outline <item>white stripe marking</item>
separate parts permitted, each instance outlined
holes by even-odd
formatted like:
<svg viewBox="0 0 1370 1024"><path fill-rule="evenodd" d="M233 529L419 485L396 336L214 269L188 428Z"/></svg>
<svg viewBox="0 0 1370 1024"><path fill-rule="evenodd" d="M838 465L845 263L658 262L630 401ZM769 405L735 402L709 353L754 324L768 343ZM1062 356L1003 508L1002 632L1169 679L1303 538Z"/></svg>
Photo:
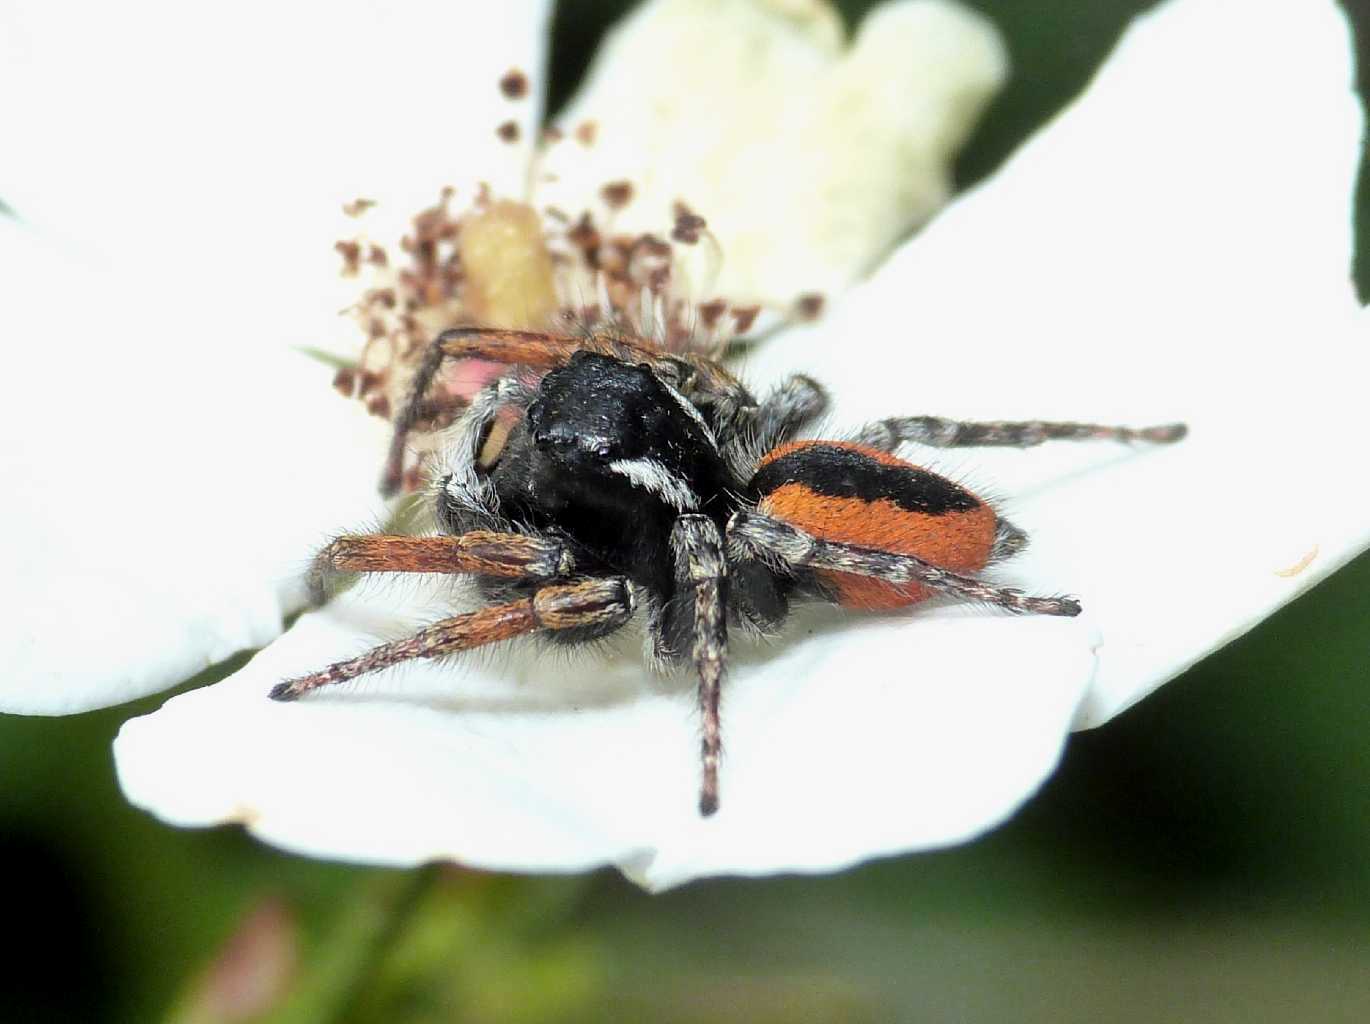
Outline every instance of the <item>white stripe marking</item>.
<svg viewBox="0 0 1370 1024"><path fill-rule="evenodd" d="M628 460L616 460L608 464L611 470L628 478L630 482L657 495L668 504L680 510L693 510L699 507L699 498L686 481L674 474L660 462L648 457Z"/></svg>

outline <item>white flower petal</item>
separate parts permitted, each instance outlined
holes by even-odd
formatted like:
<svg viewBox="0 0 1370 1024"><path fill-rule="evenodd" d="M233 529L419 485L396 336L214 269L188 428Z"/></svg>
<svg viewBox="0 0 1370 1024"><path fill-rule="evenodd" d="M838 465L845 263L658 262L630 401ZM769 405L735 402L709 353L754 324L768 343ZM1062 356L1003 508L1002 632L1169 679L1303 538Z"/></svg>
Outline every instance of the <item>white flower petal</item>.
<svg viewBox="0 0 1370 1024"><path fill-rule="evenodd" d="M944 845L976 835L1009 815L1049 773L1094 661L1078 621L1011 619L946 607L919 615L923 632L913 647L898 618L802 616L792 642L769 651L737 650L724 704L723 809L711 820L697 815L698 737L692 684L687 677L650 678L627 638L611 661L532 650L414 665L286 706L266 699L271 686L445 613L411 586L367 586L301 621L228 681L172 699L159 712L127 722L114 747L121 783L131 800L177 825L240 821L262 838L300 852L400 866L440 857L482 867L565 872L615 862L649 888L664 888L703 874L833 870L878 854Z"/></svg>
<svg viewBox="0 0 1370 1024"><path fill-rule="evenodd" d="M602 209L601 188L609 182L629 181L635 198L612 216L612 227L630 234L669 231L678 200L705 217L724 254L714 293L738 303L762 302L785 310L804 292L833 296L871 268L896 241L940 206L949 194L949 164L983 107L1005 78L1006 58L998 34L981 16L948 0L903 0L876 8L846 47L837 15L827 3L762 0L656 0L643 6L605 41L583 89L558 121L565 134L541 159L535 200L575 215Z"/></svg>
<svg viewBox="0 0 1370 1024"><path fill-rule="evenodd" d="M330 531L380 513L372 481L357 476L359 451L379 460L385 438L330 390L328 368L282 346L272 356L240 342L255 325L241 316L209 318L166 301L153 313L122 291L128 284L73 264L8 222L0 238L5 282L14 289L6 306L7 321L24 347L4 404L0 454L6 485L3 600L7 621L0 647L6 670L0 681L0 708L29 713L65 713L118 702L173 684L234 652L266 643L280 631L283 611L300 603L299 569Z"/></svg>
<svg viewBox="0 0 1370 1024"><path fill-rule="evenodd" d="M360 191L396 196L407 212L417 193L457 174L485 174L474 160L494 156L494 117L508 111L497 78L515 66L536 80L543 58L546 3L529 3L495 16L444 3L405 20L380 8L335 6L324 24L272 8L268 23L256 16L121 5L114 26L93 9L79 34L41 4L6 11L28 34L4 37L22 59L0 64L0 92L51 99L13 109L15 155L0 172L0 193L43 232L0 218L0 268L10 349L0 446L6 488L3 605L7 610L0 709L61 714L119 702L173 684L233 652L268 642L301 598L300 575L311 553L332 533L382 519L372 468L380 465L385 430L329 388L330 371L293 348L322 342L343 322L336 262L328 251L340 203ZM453 98L435 126L429 95ZM536 94L521 101L534 123Z"/></svg>
<svg viewBox="0 0 1370 1024"><path fill-rule="evenodd" d="M480 179L517 194L526 187L527 160L540 111L540 93L513 102L502 96L498 79L514 67L540 80L549 1L525 0L490 7L433 0L401 6L358 0L319 6L254 3L217 7L152 0L71 9L37 0L8 5L0 15L0 95L6 96L6 157L0 169L0 196L25 219L129 265L129 255L165 257L176 241L220 289L213 270L261 268L266 282L333 265L318 254L335 236L338 204L358 196L383 198L404 217L433 202L442 184L469 190ZM496 127L507 119L520 125L520 141L512 145L497 138Z"/></svg>
<svg viewBox="0 0 1370 1024"><path fill-rule="evenodd" d="M1214 0L1175 0L1135 24L1085 96L1010 160L994 179L946 211L824 325L783 339L752 357L751 370L764 380L799 367L831 385L842 425L904 412L977 419L1074 419L1138 424L1188 420L1192 436L1173 449L1129 452L1110 445L1050 445L1036 450L937 453L930 458L1010 497L1008 513L1033 535L1033 547L1013 566L1039 587L1077 592L1104 635L1098 675L1078 724L1099 724L1320 579L1367 545L1367 483L1354 472L1369 335L1350 288L1351 197L1363 118L1353 92L1348 27L1334 3L1297 0L1249 5L1235 23L1231 6ZM1311 552L1307 567L1281 576Z"/></svg>
<svg viewBox="0 0 1370 1024"><path fill-rule="evenodd" d="M761 378L800 368L832 383L843 423L906 410L979 417L1190 418L1195 435L1178 447L1133 453L1103 446L940 455L966 475L1007 482L1011 514L1034 534L1035 546L1000 578L1082 593L1088 610L1079 620L1016 619L965 607L924 610L911 617L801 616L778 648L737 652L726 695L723 808L713 820L695 816L695 730L689 679L651 682L629 649L610 661L577 663L527 653L413 666L285 707L265 699L271 685L443 613L418 587L366 588L305 619L231 679L128 723L115 746L121 781L132 800L181 825L240 820L269 841L316 854L404 865L441 856L488 867L568 871L611 860L651 888L706 874L833 869L870 856L955 842L993 826L1041 782L1076 714L1125 702L1234 630L1361 545L1353 488L1330 471L1351 428L1345 409L1362 359L1347 334L1366 327L1346 293L1346 193L1358 115L1346 95L1345 27L1330 6L1298 0L1245 11L1236 30L1223 3L1173 1L1130 33L1093 92L852 298L830 328L787 334L752 360ZM1325 549L1297 576L1259 575L1296 567L1312 526ZM1272 87L1263 68L1277 52L1291 70ZM1197 73L1222 52L1227 78ZM1278 435L1298 431L1307 461Z"/></svg>

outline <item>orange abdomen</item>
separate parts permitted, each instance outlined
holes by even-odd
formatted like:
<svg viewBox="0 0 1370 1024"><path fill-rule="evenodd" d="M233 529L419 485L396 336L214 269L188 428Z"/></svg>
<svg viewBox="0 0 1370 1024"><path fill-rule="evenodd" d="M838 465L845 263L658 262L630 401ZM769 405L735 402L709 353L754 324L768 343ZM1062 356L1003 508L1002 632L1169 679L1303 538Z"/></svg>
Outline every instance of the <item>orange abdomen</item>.
<svg viewBox="0 0 1370 1024"><path fill-rule="evenodd" d="M848 442L799 441L776 448L762 460L751 484L759 495L758 510L821 539L917 557L953 572L976 573L987 565L995 539L997 518L993 510L975 495L947 479L880 450ZM844 606L878 609L911 605L932 595L919 584L896 585L855 574L825 571L817 573Z"/></svg>

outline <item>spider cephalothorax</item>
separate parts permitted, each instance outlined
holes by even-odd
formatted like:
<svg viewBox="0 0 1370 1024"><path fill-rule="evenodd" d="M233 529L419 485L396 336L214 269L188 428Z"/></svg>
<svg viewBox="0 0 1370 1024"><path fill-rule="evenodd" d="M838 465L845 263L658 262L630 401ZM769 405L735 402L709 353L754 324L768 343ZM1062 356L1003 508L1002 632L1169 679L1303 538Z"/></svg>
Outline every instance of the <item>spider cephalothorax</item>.
<svg viewBox="0 0 1370 1024"><path fill-rule="evenodd" d="M796 440L794 436L826 409L826 395L811 379L795 375L759 402L718 363L690 354L667 354L640 340L609 335L570 338L532 332L462 329L440 335L418 374L410 400L399 416L383 489L393 493L401 477L406 437L425 405L429 386L445 358L480 358L510 365L510 372L479 393L454 426L433 491L439 534L427 537L367 535L340 537L319 554L313 573L317 595L331 573L366 571L462 573L478 578L489 606L434 623L414 635L277 686L270 696L283 700L405 660L438 656L535 632L563 644L593 640L619 629L640 610L645 618L652 661L692 663L699 677L703 774L699 810L707 816L718 807L719 703L730 627L771 634L784 622L792 599L806 596L856 608L894 608L943 594L992 604L1009 611L1076 616L1080 604L1067 597L1031 597L980 580L981 569L1022 549L1027 537L973 492L893 454L906 441L935 446L1033 445L1049 439L1178 440L1182 424L1139 429L1070 423L966 423L925 416L881 420L844 440Z"/></svg>

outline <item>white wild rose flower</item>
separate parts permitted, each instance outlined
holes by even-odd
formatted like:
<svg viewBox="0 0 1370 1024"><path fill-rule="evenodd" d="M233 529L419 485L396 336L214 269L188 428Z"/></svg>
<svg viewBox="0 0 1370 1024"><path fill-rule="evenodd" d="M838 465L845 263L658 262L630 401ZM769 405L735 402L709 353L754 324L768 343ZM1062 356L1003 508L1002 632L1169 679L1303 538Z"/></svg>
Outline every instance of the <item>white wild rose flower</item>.
<svg viewBox="0 0 1370 1024"><path fill-rule="evenodd" d="M527 650L411 665L287 706L264 698L271 686L443 615L443 585L363 585L303 618L235 675L126 724L115 745L120 779L132 801L179 825L240 821L265 840L307 854L399 865L441 858L497 869L570 872L612 862L651 889L706 875L832 870L877 855L946 845L978 835L1010 814L1051 773L1069 729L1100 724L1334 570L1370 542L1364 479L1351 471L1370 323L1350 287L1351 197L1361 133L1345 20L1331 0L1280 0L1244 7L1239 25L1221 0L1170 0L1131 28L1086 93L982 184L809 325L787 329L750 355L742 371L761 388L798 369L824 381L834 397L836 431L894 413L1191 424L1182 445L1151 449L1080 445L915 456L1006 496L1005 510L1033 542L994 576L1038 593L1078 593L1086 611L1077 619L1019 618L950 604L881 617L817 611L796 615L783 641L768 650L736 645L724 696L723 808L707 821L695 812L697 722L689 677L649 678L630 639L616 655L565 657ZM18 445L19 492L20 640L4 699L16 709L55 712L146 693L233 649L267 640L299 592L282 569L333 531L355 530L380 512L371 495L380 439L365 418L265 348L284 320L304 340L316 310L277 313L316 261L318 233L295 206L322 181L359 196L376 183L346 181L345 165L252 220L221 176L212 195L189 182L229 159L246 195L289 160L202 149L214 132L190 119L169 173L184 203L168 218L125 143L100 148L120 203L82 198L50 231L99 241L141 272L109 277L109 299L90 310L87 279L28 250L4 279L23 281L36 368L20 376L18 423L44 446ZM187 314L166 338L160 275L169 238L204 245L200 216L225 243L205 260L203 288L175 280ZM538 65L542 12L533 12L486 72ZM250 267L262 293L222 296L223 275ZM758 260L729 286L774 301ZM834 289L862 268L848 260L848 276L799 278L798 289ZM354 68L330 88L384 86ZM24 210L26 196L0 176L0 194ZM461 44L477 62L491 54L464 30ZM383 121L352 122L355 143Z"/></svg>

